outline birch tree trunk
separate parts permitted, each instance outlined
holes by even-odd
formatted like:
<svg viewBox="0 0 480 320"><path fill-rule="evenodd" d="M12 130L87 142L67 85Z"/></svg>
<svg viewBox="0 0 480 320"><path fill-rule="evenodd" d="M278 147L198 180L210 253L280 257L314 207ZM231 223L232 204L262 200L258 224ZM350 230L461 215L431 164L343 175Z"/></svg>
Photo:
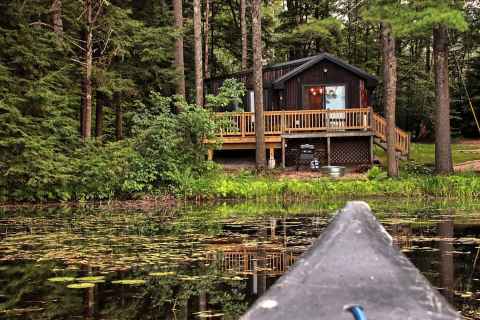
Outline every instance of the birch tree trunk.
<svg viewBox="0 0 480 320"><path fill-rule="evenodd" d="M53 0L50 10L52 23L53 27L53 31L61 38L63 38L63 31L62 10L62 4L61 0Z"/></svg>
<svg viewBox="0 0 480 320"><path fill-rule="evenodd" d="M202 35L201 12L201 0L194 0L193 7L194 5L194 15L193 19L194 27L194 44L195 66L195 77L196 99L196 104L199 106L203 106L203 67L202 50L203 52L202 43Z"/></svg>
<svg viewBox="0 0 480 320"><path fill-rule="evenodd" d="M173 0L174 17L175 21L175 27L177 31L181 33L178 37L175 42L175 66L177 79L176 84L176 94L180 95L185 97L186 91L185 84L184 59L183 24L183 11L182 0Z"/></svg>
<svg viewBox="0 0 480 320"><path fill-rule="evenodd" d="M205 41L204 48L205 46L204 60L205 78L209 78L210 77L209 58L209 33L210 27L209 23L210 7L210 0L205 0L205 14L204 33Z"/></svg>
<svg viewBox="0 0 480 320"><path fill-rule="evenodd" d="M397 74L397 62L395 54L395 40L392 33L391 26L387 23L382 23L382 43L384 66L383 65L384 83L384 103L386 122L387 122L386 127L387 132L386 136L387 146L387 152L388 174L391 177L397 177L399 173L398 168L398 163L396 153L396 123L395 119L396 107L396 96Z"/></svg>
<svg viewBox="0 0 480 320"><path fill-rule="evenodd" d="M93 57L93 35L92 4L92 0L84 0L86 28L85 50L84 57L84 82L83 114L82 139L88 139L91 137L92 121L92 79Z"/></svg>
<svg viewBox="0 0 480 320"><path fill-rule="evenodd" d="M435 127L435 161L437 174L449 174L453 172L453 167L451 149L450 109L449 77L448 70L448 39L447 28L444 24L434 28L433 35L433 41L435 73L436 98Z"/></svg>
<svg viewBox="0 0 480 320"><path fill-rule="evenodd" d="M264 120L263 93L263 81L262 58L262 40L261 35L262 31L261 20L261 0L252 0L252 21L253 55L253 72L254 92L255 114L256 151L256 165L258 170L264 170L266 166L266 154L264 130L265 125Z"/></svg>
<svg viewBox="0 0 480 320"><path fill-rule="evenodd" d="M248 40L247 33L246 12L246 0L240 0L240 21L241 29L242 47L242 51L241 64L242 70L246 70L248 67Z"/></svg>

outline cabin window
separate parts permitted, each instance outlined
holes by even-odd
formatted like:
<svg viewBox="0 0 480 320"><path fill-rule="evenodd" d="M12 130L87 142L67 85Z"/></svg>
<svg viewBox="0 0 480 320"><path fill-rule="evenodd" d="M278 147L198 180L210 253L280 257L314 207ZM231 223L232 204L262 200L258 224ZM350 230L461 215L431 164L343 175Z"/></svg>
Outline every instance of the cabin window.
<svg viewBox="0 0 480 320"><path fill-rule="evenodd" d="M303 107L306 109L346 109L346 89L345 85L309 85L304 87L303 96Z"/></svg>
<svg viewBox="0 0 480 320"><path fill-rule="evenodd" d="M326 86L325 88L326 96L326 100L325 98L326 109L345 109L346 107L345 95L346 91L344 85L341 85L337 86Z"/></svg>

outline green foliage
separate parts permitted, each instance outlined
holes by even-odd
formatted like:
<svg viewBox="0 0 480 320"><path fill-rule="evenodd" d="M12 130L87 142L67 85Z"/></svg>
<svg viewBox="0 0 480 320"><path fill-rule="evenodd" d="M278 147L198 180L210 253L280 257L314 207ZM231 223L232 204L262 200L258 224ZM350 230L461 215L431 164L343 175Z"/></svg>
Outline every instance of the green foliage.
<svg viewBox="0 0 480 320"><path fill-rule="evenodd" d="M242 109L242 104L243 100L242 99L246 92L245 85L241 82L235 79L226 79L223 83L222 87L219 89L219 93L216 95L212 95L210 94L206 96L206 107L212 110L217 111L223 110L229 106L235 105Z"/></svg>
<svg viewBox="0 0 480 320"><path fill-rule="evenodd" d="M215 139L215 134L218 130L218 125L208 110L188 104L181 100L163 97L156 93L152 93L146 103L137 102L137 113L133 119L133 130L138 151L155 173L155 182L157 186L168 184L176 185L191 181L194 177L209 170L210 166L205 160L207 153L207 146L203 143L205 139ZM181 105L182 113L174 114L170 112L173 104Z"/></svg>
<svg viewBox="0 0 480 320"><path fill-rule="evenodd" d="M116 197L130 197L139 192L150 192L167 187L180 188L185 194L188 187L199 175L214 169L213 165L205 160L207 151L203 139L214 139L218 124L213 119L209 111L181 101L183 112L174 115L170 110L174 102L172 98L165 98L153 92L145 104L138 100L135 104L136 113L132 120L132 132L134 137L124 141L101 144L95 142L70 145L78 147L67 152L56 152L62 150L56 145L55 134L48 137L27 136L24 131L11 129L12 120L4 122L6 130L11 130L11 136L18 132L19 138L2 139L0 146L13 151L3 153L0 181L1 192L0 196L4 199L10 199L34 201L41 200L81 200L110 199ZM1 105L6 112L0 114L3 118L19 116L18 113ZM17 154L12 152L18 150Z"/></svg>
<svg viewBox="0 0 480 320"><path fill-rule="evenodd" d="M323 19L313 19L306 23L300 25L294 29L292 33L287 33L282 38L286 43L290 43L293 47L298 39L303 39L303 41L311 42L315 41L323 44L321 48L327 51L334 52L342 40L342 24L338 19L331 17Z"/></svg>
<svg viewBox="0 0 480 320"><path fill-rule="evenodd" d="M136 193L166 191L187 196L195 196L211 186L210 176L199 177L215 169L214 165L205 161L206 147L201 142L212 137L219 124L211 122L211 113L172 96L175 91L176 74L172 66L174 41L181 32L184 36L187 88L193 88L193 66L192 3L187 1L184 6L185 30L174 30L171 6L164 1L106 1L94 27L93 105L94 123L97 98L105 98L103 136L95 142L84 142L79 139L79 119L81 102L84 42L81 38L86 26L81 1L62 0L63 37L59 37L51 28L51 1L4 1L0 3L0 144L0 200L83 200L133 197ZM280 62L328 51L374 74L381 70L377 43L380 19L391 23L398 37L398 121L401 127L421 137L421 131L426 128L428 138L433 127L434 93L431 53L431 32L434 25L445 24L450 28L453 56L460 57L460 73L464 73L474 104L478 107L478 50L480 41L478 8L470 2L439 0L413 1L372 0L363 2L320 0L288 1L274 0L263 3L263 26L264 56L268 63ZM215 1L214 12L211 16L210 70L213 77L240 70L241 51L240 26L238 19L238 1ZM464 134L475 135L473 119L455 69L452 79L453 125ZM241 107L244 85L234 80L226 80L218 96L207 95L206 99L208 108L215 111L237 104ZM413 149L418 165L409 163L407 172L411 174L423 173L423 165L431 162L431 147ZM123 127L125 142L115 142L117 106L124 109ZM280 185L278 193L288 193L301 187L296 182ZM453 155L457 162L474 158L473 153L457 153ZM248 196L250 188L269 189L262 183L252 187L246 182L244 194ZM229 185L221 185L221 193L229 194ZM178 105L184 111L176 115L173 111ZM242 181L250 181L251 177L242 175ZM379 93L376 108L382 104ZM247 14L248 30L252 20Z"/></svg>
<svg viewBox="0 0 480 320"><path fill-rule="evenodd" d="M474 199L480 195L480 177L473 175L435 176L409 176L398 179L388 179L380 169L374 169L375 174L372 173L372 178L367 180L339 180L335 181L324 178L304 180L288 179L277 179L270 177L258 177L253 175L229 176L201 177L203 188L195 190L194 197L234 199L281 199L328 198L346 196L364 197L375 196L389 196L413 198L432 197Z"/></svg>
<svg viewBox="0 0 480 320"><path fill-rule="evenodd" d="M367 173L367 178L370 180L381 180L387 178L387 173L377 166L373 166Z"/></svg>
<svg viewBox="0 0 480 320"><path fill-rule="evenodd" d="M384 0L374 0L369 7L365 9L363 13L366 18L372 21L384 21L390 23L394 32L399 36L415 34L431 34L432 28L438 25L445 25L449 28L464 31L468 29L468 25L463 14L462 10L463 1L436 0L422 0L406 1Z"/></svg>
<svg viewBox="0 0 480 320"><path fill-rule="evenodd" d="M401 168L403 174L412 175L417 175L415 176L422 175L432 175L434 172L434 168L433 166L429 166L413 161L408 161L404 163L402 163Z"/></svg>

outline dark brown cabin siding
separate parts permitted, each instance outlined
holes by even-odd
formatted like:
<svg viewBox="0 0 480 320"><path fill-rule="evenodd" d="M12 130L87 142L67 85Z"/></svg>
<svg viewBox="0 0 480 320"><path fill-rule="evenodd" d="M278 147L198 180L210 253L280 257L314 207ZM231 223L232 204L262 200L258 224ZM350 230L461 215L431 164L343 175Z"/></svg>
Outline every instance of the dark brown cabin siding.
<svg viewBox="0 0 480 320"><path fill-rule="evenodd" d="M274 89L272 85L274 81L286 74L302 65L306 61L270 67L265 67L263 71L264 89L264 102L265 110L290 110L303 109L303 86L315 84L345 84L347 92L346 95L346 108L366 107L372 105L373 101L373 91L374 87L367 87L366 80L360 77L355 73L329 60L324 60L319 62L315 65L285 82L285 86L280 90ZM216 78L208 79L205 82L206 89L204 94L218 94L220 88L225 80L233 78L244 83L247 90L252 90L251 75L251 71L247 71ZM247 104L248 94L244 98L244 105ZM325 68L329 70L326 74L324 71ZM364 93L362 99L362 89Z"/></svg>
<svg viewBox="0 0 480 320"><path fill-rule="evenodd" d="M208 92L208 94L212 94L217 95L219 89L223 84L226 79L235 79L245 84L247 90L253 89L253 85L251 82L251 72L242 72L240 73L233 74L219 78L206 79L205 82ZM269 68L265 68L263 72L263 80L265 84L273 81L277 79L291 71L297 68L301 64L294 64L282 67Z"/></svg>
<svg viewBox="0 0 480 320"><path fill-rule="evenodd" d="M353 108L360 107L360 78L347 70L329 61L321 61L318 64L307 70L298 76L288 80L285 87L286 97L286 109L292 110L297 109L303 109L302 92L304 85L321 84L346 84L346 104L347 108ZM328 69L328 72L324 73L324 69Z"/></svg>

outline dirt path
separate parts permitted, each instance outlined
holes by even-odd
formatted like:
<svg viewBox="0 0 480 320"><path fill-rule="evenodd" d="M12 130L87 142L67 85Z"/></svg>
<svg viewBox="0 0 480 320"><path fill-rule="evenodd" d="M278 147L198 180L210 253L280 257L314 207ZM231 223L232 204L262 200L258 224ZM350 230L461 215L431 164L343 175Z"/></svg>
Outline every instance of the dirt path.
<svg viewBox="0 0 480 320"><path fill-rule="evenodd" d="M474 161L469 161L455 165L454 168L455 172L465 172L469 171L480 172L480 160L472 160Z"/></svg>

